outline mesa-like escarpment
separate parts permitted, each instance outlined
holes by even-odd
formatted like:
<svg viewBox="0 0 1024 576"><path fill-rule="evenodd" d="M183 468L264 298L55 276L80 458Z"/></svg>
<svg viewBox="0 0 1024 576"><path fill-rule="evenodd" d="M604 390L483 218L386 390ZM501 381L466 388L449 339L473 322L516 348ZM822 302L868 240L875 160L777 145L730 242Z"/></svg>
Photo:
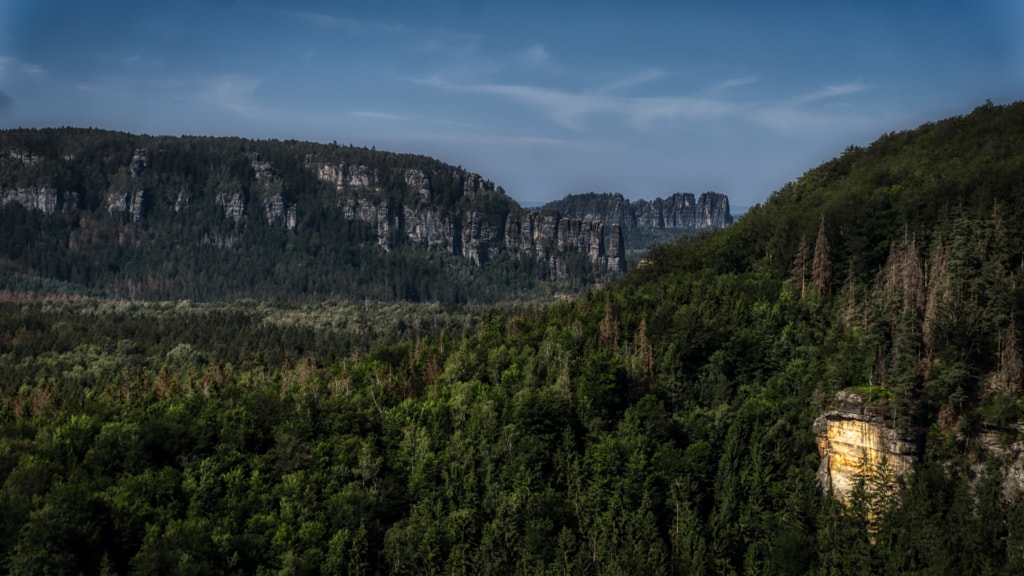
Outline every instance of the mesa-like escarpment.
<svg viewBox="0 0 1024 576"><path fill-rule="evenodd" d="M234 138L156 137L69 128L54 130L11 130L0 132L0 211L10 233L1 238L5 272L68 283L97 293L138 298L222 298L255 293L280 298L339 295L349 298L461 300L529 289L538 281L568 282L580 288L616 278L626 270L627 230L671 231L671 236L731 222L725 197L676 195L667 200L629 204L629 218L523 208L484 176L428 158L353 147L290 141L256 141ZM455 267L461 280L455 287L441 279Z"/></svg>
<svg viewBox="0 0 1024 576"><path fill-rule="evenodd" d="M722 228L733 222L727 195L706 191L697 198L692 193L676 193L664 199L630 201L621 194L597 194L593 193L568 196L561 200L549 203L545 207L570 217L602 222L606 225L618 224L628 231L635 228L658 230L673 230L694 233Z"/></svg>

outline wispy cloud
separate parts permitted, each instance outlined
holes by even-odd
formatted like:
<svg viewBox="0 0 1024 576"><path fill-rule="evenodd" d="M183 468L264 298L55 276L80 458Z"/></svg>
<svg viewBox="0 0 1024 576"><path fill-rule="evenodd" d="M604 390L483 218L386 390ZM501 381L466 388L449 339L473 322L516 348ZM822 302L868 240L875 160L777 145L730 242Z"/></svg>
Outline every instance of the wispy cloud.
<svg viewBox="0 0 1024 576"><path fill-rule="evenodd" d="M208 105L224 109L239 115L252 117L265 115L265 110L255 102L254 94L263 81L261 79L238 75L226 75L207 80L198 95L200 101Z"/></svg>
<svg viewBox="0 0 1024 576"><path fill-rule="evenodd" d="M6 79L16 75L23 75L38 78L46 75L47 71L43 68L37 65L23 61L18 58L0 55L0 79Z"/></svg>
<svg viewBox="0 0 1024 576"><path fill-rule="evenodd" d="M755 76L747 76L745 77L735 78L713 85L705 90L705 93L710 94L714 94L734 88L753 84L759 82L759 77Z"/></svg>
<svg viewBox="0 0 1024 576"><path fill-rule="evenodd" d="M799 96L791 101L797 105L830 98L851 94L863 91L870 87L862 83L856 82L835 86L828 86L820 90Z"/></svg>
<svg viewBox="0 0 1024 576"><path fill-rule="evenodd" d="M591 141L582 141L532 136L518 136L491 134L418 132L403 135L402 139L413 140L421 140L435 142L444 142L467 143L486 145L512 146L530 148L575 149L593 149L603 147L602 143Z"/></svg>
<svg viewBox="0 0 1024 576"><path fill-rule="evenodd" d="M342 31L349 34L384 31L394 33L403 32L406 28L400 24L374 21L366 21L315 12L296 10L281 10L284 15L311 23L319 26Z"/></svg>
<svg viewBox="0 0 1024 576"><path fill-rule="evenodd" d="M686 118L691 119L719 117L730 112L735 105L709 99L684 97L658 98L617 97L598 93L573 93L525 85L484 84L480 85L453 85L434 80L428 83L446 89L502 96L539 109L545 113L558 125L575 130L585 130L585 118L595 114L608 113L621 115L637 126L661 119Z"/></svg>
<svg viewBox="0 0 1024 576"><path fill-rule="evenodd" d="M395 121L403 121L408 120L408 117L392 113L372 111L353 111L348 113L349 116L372 119Z"/></svg>
<svg viewBox="0 0 1024 576"><path fill-rule="evenodd" d="M821 99L853 93L867 88L859 83L830 87L783 102L735 102L711 96L628 97L612 95L605 92L570 92L528 85L494 84L456 85L433 78L423 82L442 89L499 96L539 110L559 126L578 131L586 131L589 117L601 114L619 116L637 129L648 129L668 121L705 121L732 118L779 130L790 130L812 127L819 128L844 119L804 109L802 105ZM747 79L739 79L722 84L740 85L753 82Z"/></svg>
<svg viewBox="0 0 1024 576"><path fill-rule="evenodd" d="M626 75L615 81L599 89L597 92L602 93L614 92L660 79L667 75L664 70L653 68L637 73Z"/></svg>
<svg viewBox="0 0 1024 576"><path fill-rule="evenodd" d="M551 55L543 44L534 44L526 49L522 54L522 61L529 66L542 66L548 63L551 59Z"/></svg>

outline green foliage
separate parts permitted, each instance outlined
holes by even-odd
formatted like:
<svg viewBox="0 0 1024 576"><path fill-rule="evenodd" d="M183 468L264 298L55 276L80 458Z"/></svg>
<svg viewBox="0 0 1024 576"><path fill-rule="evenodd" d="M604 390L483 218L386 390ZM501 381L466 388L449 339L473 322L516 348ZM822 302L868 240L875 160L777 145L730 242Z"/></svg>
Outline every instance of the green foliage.
<svg viewBox="0 0 1024 576"><path fill-rule="evenodd" d="M442 306L270 305L247 299L226 305L77 301L0 303L0 542L2 570L10 572L156 573L765 574L1016 574L1024 564L1021 495L1004 491L1020 413L1020 360L1015 337L1024 222L1020 196L1024 105L981 108L970 115L883 138L809 172L723 231L659 248L619 283L546 308L467 312ZM839 390L868 398L864 407L920 440L922 459L903 487L884 466L858 481L849 507L821 493L815 475L819 460L812 424ZM800 240L818 232L834 274L817 274L813 291L791 281Z"/></svg>
<svg viewBox="0 0 1024 576"><path fill-rule="evenodd" d="M208 301L253 298L306 303L326 300L485 303L513 300L550 300L555 290L578 290L601 279L601 273L586 257L571 258L569 287L553 285L547 267L500 250L507 215L522 211L514 201L468 172L427 157L297 141L255 141L236 138L152 137L89 129L0 130L0 291L85 295L134 299L186 299ZM447 237L446 249L427 249L402 233L409 210L420 210L436 221L436 238ZM483 215L481 223L496 235L484 244L481 267L462 256L463 226L470 214ZM317 178L316 167L326 164L347 175L337 184ZM419 173L429 180L429 196L407 181L409 173ZM359 216L357 203L374 210Z"/></svg>

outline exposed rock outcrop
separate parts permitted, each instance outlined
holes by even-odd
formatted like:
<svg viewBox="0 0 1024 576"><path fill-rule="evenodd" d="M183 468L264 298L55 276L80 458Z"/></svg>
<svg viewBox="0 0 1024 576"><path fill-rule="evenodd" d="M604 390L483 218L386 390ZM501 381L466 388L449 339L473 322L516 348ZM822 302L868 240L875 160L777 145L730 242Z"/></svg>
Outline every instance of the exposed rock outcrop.
<svg viewBox="0 0 1024 576"><path fill-rule="evenodd" d="M135 150L129 166L130 173L133 178L141 175L145 168L147 168L149 163L148 158L148 153L146 149L140 148Z"/></svg>
<svg viewBox="0 0 1024 576"><path fill-rule="evenodd" d="M125 192L121 193L113 192L107 195L107 211L109 215L129 213L132 222L137 223L144 217L147 205L147 200L145 192L141 189L133 193Z"/></svg>
<svg viewBox="0 0 1024 576"><path fill-rule="evenodd" d="M295 206L288 206L280 195L275 195L268 199L264 205L268 224L272 225L277 224L283 225L287 230L295 230L297 223L297 214Z"/></svg>
<svg viewBox="0 0 1024 576"><path fill-rule="evenodd" d="M180 190L177 194L174 205L174 211L177 213L191 205L191 194L190 194L184 190Z"/></svg>
<svg viewBox="0 0 1024 576"><path fill-rule="evenodd" d="M347 203L342 205L343 213L347 220L360 220L376 226L378 242L381 246L387 247L387 238L390 226L388 203L384 202L377 204L369 200L352 199Z"/></svg>
<svg viewBox="0 0 1024 576"><path fill-rule="evenodd" d="M216 204L222 208L225 219L234 221L236 225L244 224L246 220L244 199L241 193L235 193L231 194L225 193L221 193L216 196Z"/></svg>
<svg viewBox="0 0 1024 576"><path fill-rule="evenodd" d="M376 189L379 184L379 176L378 171L364 165L347 165L343 163L335 164L313 162L311 158L307 157L306 166L314 171L320 180L334 184L338 188L357 188Z"/></svg>
<svg viewBox="0 0 1024 576"><path fill-rule="evenodd" d="M409 190L415 191L421 196L424 201L429 201L431 197L430 179L427 173L419 169L408 169L405 173L405 181Z"/></svg>
<svg viewBox="0 0 1024 576"><path fill-rule="evenodd" d="M612 224L609 245L607 265L609 270L613 270L623 274L626 270L626 264L623 235L621 226L617 224Z"/></svg>
<svg viewBox="0 0 1024 576"><path fill-rule="evenodd" d="M449 252L453 251L455 236L454 228L450 220L442 216L436 208L422 209L416 209L405 207L403 213L404 230L411 241L421 245Z"/></svg>
<svg viewBox="0 0 1024 576"><path fill-rule="evenodd" d="M472 198L480 193L487 192L494 192L495 188L494 183L485 179L478 174L473 173L469 173L464 176L463 185L463 192L467 197Z"/></svg>
<svg viewBox="0 0 1024 576"><path fill-rule="evenodd" d="M850 501L851 494L859 479L877 479L879 473L885 472L892 483L901 485L918 459L918 438L913 434L892 428L886 423L885 407L867 402L861 393L854 391L839 392L832 407L814 421L814 431L821 460L818 472L818 481L824 490L831 490L837 499L846 502Z"/></svg>
<svg viewBox="0 0 1024 576"><path fill-rule="evenodd" d="M27 209L41 211L48 215L52 214L56 211L58 203L58 193L56 189L48 187L33 187L13 190L6 190L0 189L0 207L9 203L16 203L21 205ZM65 206L69 200L65 197ZM75 198L75 204L77 204L77 195Z"/></svg>
<svg viewBox="0 0 1024 576"><path fill-rule="evenodd" d="M258 152L251 152L249 156L253 170L257 179L266 180L273 178L275 174L271 163L263 160Z"/></svg>
<svg viewBox="0 0 1024 576"><path fill-rule="evenodd" d="M551 203L547 206L559 211L563 216L602 222L607 226L618 223L627 230L633 228L665 229L696 232L724 227L733 222L727 196L707 191L698 198L689 193L676 193L664 199L657 198L651 201L641 200L631 203L620 194L594 194L567 197L561 201Z"/></svg>
<svg viewBox="0 0 1024 576"><path fill-rule="evenodd" d="M25 165L29 166L37 164L40 160L40 156L25 150L12 149L0 156L0 158L5 156L10 159L20 162Z"/></svg>
<svg viewBox="0 0 1024 576"><path fill-rule="evenodd" d="M978 439L985 452L985 460L995 460L1003 474L1003 496L1006 501L1016 501L1024 491L1024 442L1020 438L1008 443L1002 443L998 429L986 429L979 434ZM972 466L976 477L980 478L986 471L986 464L981 461Z"/></svg>

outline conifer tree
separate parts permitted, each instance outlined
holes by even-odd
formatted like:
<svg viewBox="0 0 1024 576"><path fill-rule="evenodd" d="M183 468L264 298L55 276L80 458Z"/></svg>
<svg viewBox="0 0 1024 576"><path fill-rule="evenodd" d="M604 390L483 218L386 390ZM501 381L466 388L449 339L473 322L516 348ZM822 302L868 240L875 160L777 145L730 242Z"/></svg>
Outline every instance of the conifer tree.
<svg viewBox="0 0 1024 576"><path fill-rule="evenodd" d="M806 238L802 236L797 254L794 260L794 264L792 272L792 278L794 282L800 286L800 295L801 299L805 297L807 284L807 269L808 259Z"/></svg>
<svg viewBox="0 0 1024 576"><path fill-rule="evenodd" d="M601 321L599 329L599 339L602 345L606 346L614 351L618 349L618 325L611 313L610 295L605 301L604 315Z"/></svg>
<svg viewBox="0 0 1024 576"><path fill-rule="evenodd" d="M824 216L822 213L815 245L812 266L812 283L819 294L823 295L829 293L832 274L832 264L830 258L830 246L825 231L825 223Z"/></svg>

